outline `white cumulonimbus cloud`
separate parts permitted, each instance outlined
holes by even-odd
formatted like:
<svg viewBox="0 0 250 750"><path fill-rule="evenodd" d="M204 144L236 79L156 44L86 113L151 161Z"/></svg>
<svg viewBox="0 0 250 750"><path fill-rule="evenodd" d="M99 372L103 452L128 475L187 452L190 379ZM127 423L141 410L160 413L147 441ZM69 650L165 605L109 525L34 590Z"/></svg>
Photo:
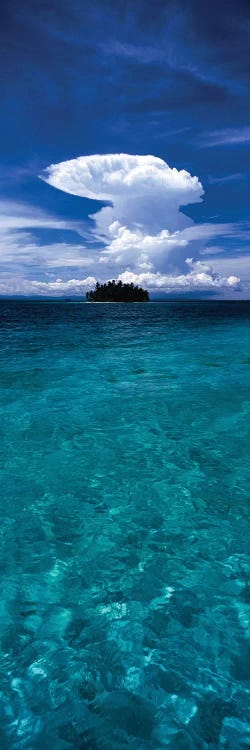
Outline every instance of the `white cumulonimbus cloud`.
<svg viewBox="0 0 250 750"><path fill-rule="evenodd" d="M221 252L221 237L240 237L249 242L249 227L232 224L195 224L183 211L183 207L202 200L203 188L197 177L193 177L187 171L169 167L163 160L152 156L137 156L125 154L84 156L48 167L42 179L62 191L101 202L87 221L64 220L35 207L4 200L0 201L1 282L0 294L37 294L59 296L68 292L81 295L97 281L105 281L114 278L141 284L151 290L165 292L214 291L220 293L238 290L241 284L236 271L238 263L244 283L248 280L245 258L238 257L231 266L225 252L222 259L213 258ZM205 262L205 253L209 258L209 248L205 243L213 241L211 266ZM52 238L46 239L48 230L53 230Z"/></svg>
<svg viewBox="0 0 250 750"><path fill-rule="evenodd" d="M203 194L203 188L197 177L192 177L187 171L169 167L162 159L152 156L137 156L126 154L109 154L82 157L50 166L45 171L44 179L51 185L71 194L91 199L108 202L112 204L103 208L95 215L96 225L105 234L115 220L120 225L131 229L137 226L143 227L145 233L156 234L166 228L170 233L181 229L192 223L179 211L180 207L191 203L200 202Z"/></svg>
<svg viewBox="0 0 250 750"><path fill-rule="evenodd" d="M152 289L161 289L167 291L205 289L239 288L240 279L235 276L226 277L216 275L210 266L199 263L199 270L194 263L187 272L187 255L195 253L197 262L205 240L222 233L220 224L213 232L213 225L195 226L192 221L181 209L189 204L201 202L203 194L203 188L198 178L187 171L169 167L165 161L155 156L149 156L122 154L106 154L81 157L49 166L45 171L43 179L54 187L71 194L103 202L106 204L90 216L94 221L93 235L104 244L99 253L95 275L101 280L112 277L141 283Z"/></svg>

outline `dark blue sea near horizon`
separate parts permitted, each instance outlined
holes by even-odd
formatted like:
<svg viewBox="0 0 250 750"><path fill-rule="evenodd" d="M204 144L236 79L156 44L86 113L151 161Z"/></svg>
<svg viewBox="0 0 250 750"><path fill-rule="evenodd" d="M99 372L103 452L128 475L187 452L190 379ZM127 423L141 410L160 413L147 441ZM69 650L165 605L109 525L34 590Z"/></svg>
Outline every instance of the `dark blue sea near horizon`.
<svg viewBox="0 0 250 750"><path fill-rule="evenodd" d="M117 305L1 300L0 305L0 365L1 590L0 607L1 687L0 750L8 750L246 750L250 747L250 658L249 654L250 618L249 448L250 437L250 302L176 302L133 305Z"/></svg>

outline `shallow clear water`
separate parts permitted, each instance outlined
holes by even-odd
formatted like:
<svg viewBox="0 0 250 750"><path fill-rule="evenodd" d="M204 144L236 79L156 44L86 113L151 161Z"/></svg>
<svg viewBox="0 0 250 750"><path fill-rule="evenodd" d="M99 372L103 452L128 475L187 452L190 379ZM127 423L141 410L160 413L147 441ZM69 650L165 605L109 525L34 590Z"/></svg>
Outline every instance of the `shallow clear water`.
<svg viewBox="0 0 250 750"><path fill-rule="evenodd" d="M46 750L160 750L245 749L249 747L250 601L249 563L250 303L180 303L141 305L92 305L1 301L0 308L1 389L0 396L1 518L0 522L1 614L1 750Z"/></svg>

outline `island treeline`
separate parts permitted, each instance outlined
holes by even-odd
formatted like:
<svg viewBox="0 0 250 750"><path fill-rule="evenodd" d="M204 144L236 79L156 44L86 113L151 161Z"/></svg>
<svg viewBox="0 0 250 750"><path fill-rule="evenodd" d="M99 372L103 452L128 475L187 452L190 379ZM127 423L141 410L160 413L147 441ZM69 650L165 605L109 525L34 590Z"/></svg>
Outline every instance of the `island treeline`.
<svg viewBox="0 0 250 750"><path fill-rule="evenodd" d="M97 282L95 289L87 292L86 295L86 300L89 302L149 302L149 293L141 287L137 286L132 283L125 283L113 280L103 284Z"/></svg>

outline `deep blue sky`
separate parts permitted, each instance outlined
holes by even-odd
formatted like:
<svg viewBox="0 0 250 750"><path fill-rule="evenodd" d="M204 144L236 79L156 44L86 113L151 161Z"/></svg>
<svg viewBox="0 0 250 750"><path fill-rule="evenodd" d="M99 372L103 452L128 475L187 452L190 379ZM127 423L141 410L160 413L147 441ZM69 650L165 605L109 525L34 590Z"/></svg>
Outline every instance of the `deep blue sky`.
<svg viewBox="0 0 250 750"><path fill-rule="evenodd" d="M212 247L211 258L206 252L206 260L226 276L237 273L243 280L247 297L249 237L250 121L249 75L250 17L249 0L211 0L207 3L199 0L183 0L179 2L135 0L137 1L92 2L76 0L2 0L0 24L2 64L1 83L0 159L1 166L0 197L3 202L4 227L12 252L1 266L6 284L6 291L10 290L10 262L16 282L12 292L18 291L18 278L45 279L42 257L30 249L29 263L18 255L11 219L12 214L41 211L65 222L80 222L93 212L93 204L88 200L59 191L37 178L48 165L90 154L118 153L155 155L179 170L184 169L199 178L205 191L204 200L184 209L197 223L234 224L234 229L223 238L207 240ZM52 226L32 226L26 218L21 226L16 222L15 232L27 234L27 245L33 237L36 246L80 243L85 248L85 240L76 233L74 227ZM63 279L81 278L90 274L75 267L64 269L63 258L60 254L58 268Z"/></svg>

